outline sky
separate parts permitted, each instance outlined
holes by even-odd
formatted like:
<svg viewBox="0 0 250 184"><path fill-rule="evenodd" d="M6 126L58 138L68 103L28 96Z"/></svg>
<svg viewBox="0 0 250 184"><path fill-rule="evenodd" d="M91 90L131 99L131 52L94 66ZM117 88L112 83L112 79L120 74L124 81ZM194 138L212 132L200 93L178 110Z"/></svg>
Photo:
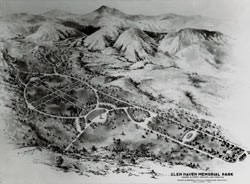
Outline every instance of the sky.
<svg viewBox="0 0 250 184"><path fill-rule="evenodd" d="M197 15L197 14L216 18L229 19L236 16L241 10L246 8L250 3L248 0L0 0L0 10L2 14L16 13L23 12L27 12L36 14L41 13L48 11L52 9L60 9L68 11L73 13L84 14L92 11L103 5L109 6L120 10L130 14L141 14L154 15L168 13L173 13L187 15Z"/></svg>

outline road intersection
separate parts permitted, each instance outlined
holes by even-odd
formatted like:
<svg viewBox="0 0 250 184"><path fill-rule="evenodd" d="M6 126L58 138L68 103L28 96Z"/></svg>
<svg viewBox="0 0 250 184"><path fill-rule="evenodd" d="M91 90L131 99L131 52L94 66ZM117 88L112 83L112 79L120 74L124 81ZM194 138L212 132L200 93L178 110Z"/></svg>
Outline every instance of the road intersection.
<svg viewBox="0 0 250 184"><path fill-rule="evenodd" d="M223 157L219 157L197 148L175 138L157 131L153 130L148 126L148 122L152 120L152 118L158 116L157 114L144 108L130 103L99 90L92 85L85 81L74 77L58 73L56 69L57 66L54 67L54 73L50 74L44 73L34 73L25 71L21 71L13 65L10 65L15 68L20 75L20 73L33 74L39 74L41 77L30 78L29 82L27 84L23 83L18 74L17 77L21 80L19 80L24 87L24 98L28 108L34 111L41 113L41 114L55 118L68 119L75 119L75 124L78 134L72 142L66 147L65 151L69 150L69 149L79 138L88 128L93 123L96 121L92 121L89 123L87 123L87 115L96 110L103 109L98 106L103 105L108 105L112 107L112 109L106 109L105 118L109 112L114 110L123 109L126 113L131 122L146 130L150 131L159 136L163 137L183 146L190 149L206 155L212 158L215 158L226 161ZM79 106L75 103L79 100L67 94L67 90L65 89L71 90L74 84L70 84L70 86L62 88L63 89L48 88L45 86L49 92L48 94L42 97L36 102L30 102L27 96L27 90L30 83L39 80L43 80L43 78L48 76L53 78L53 76L57 77L73 79L77 83L81 83L89 87L94 93L96 100L92 107L87 114L81 114L85 107ZM57 97L78 108L80 113L74 116L69 116L55 115L47 113L36 108L39 106L48 103L48 101L52 100ZM129 108L141 109L149 113L150 117L145 119L144 122L136 122L131 116L128 111L128 107L118 107L111 103L106 103L100 102L100 98L98 94L99 93L103 94L114 100L121 102L130 106ZM199 134L205 135L220 141L225 142L230 145L234 147L238 147L239 146L231 142L218 137L204 131L195 129L173 119L171 119L172 122L185 127L192 131L196 131L198 135ZM84 118L86 125L83 129L78 122L79 118ZM246 153L246 151L242 149L243 151L237 155L237 160L242 155ZM106 120L104 117L102 123L104 123Z"/></svg>

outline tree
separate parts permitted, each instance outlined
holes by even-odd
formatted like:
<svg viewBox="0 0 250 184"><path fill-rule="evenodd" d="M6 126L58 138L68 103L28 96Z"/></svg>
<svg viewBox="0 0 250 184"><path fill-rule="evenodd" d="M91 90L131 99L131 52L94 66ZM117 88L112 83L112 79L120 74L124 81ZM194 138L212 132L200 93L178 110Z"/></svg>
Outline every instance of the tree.
<svg viewBox="0 0 250 184"><path fill-rule="evenodd" d="M120 164L118 165L124 166L125 164L125 162L121 159L119 159L118 163Z"/></svg>
<svg viewBox="0 0 250 184"><path fill-rule="evenodd" d="M149 154L149 147L145 144L141 144L138 148L141 155L146 156Z"/></svg>
<svg viewBox="0 0 250 184"><path fill-rule="evenodd" d="M132 164L136 164L136 162L135 158L131 158L131 160L130 160Z"/></svg>
<svg viewBox="0 0 250 184"><path fill-rule="evenodd" d="M113 141L114 147L113 145L113 150L112 151L119 155L120 158L120 154L123 150L124 152L124 148L122 144L121 143L121 139L115 139L114 137Z"/></svg>
<svg viewBox="0 0 250 184"><path fill-rule="evenodd" d="M94 144L91 148L92 153L93 152L97 151L96 145L95 147Z"/></svg>
<svg viewBox="0 0 250 184"><path fill-rule="evenodd" d="M62 165L64 161L62 157L63 156L56 156L55 159L55 163L57 167L61 167L61 165Z"/></svg>
<svg viewBox="0 0 250 184"><path fill-rule="evenodd" d="M84 146L81 151L84 153L87 153L88 152L86 148Z"/></svg>

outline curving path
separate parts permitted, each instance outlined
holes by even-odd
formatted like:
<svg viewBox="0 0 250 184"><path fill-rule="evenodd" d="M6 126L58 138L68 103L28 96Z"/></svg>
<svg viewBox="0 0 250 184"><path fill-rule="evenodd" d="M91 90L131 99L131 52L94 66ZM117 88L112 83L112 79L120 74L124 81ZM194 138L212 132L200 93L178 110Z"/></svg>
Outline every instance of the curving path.
<svg viewBox="0 0 250 184"><path fill-rule="evenodd" d="M25 86L24 91L24 98L29 109L36 111L44 115L50 116L55 118L70 119L75 119L75 123L76 129L78 132L78 134L72 142L66 147L65 151L67 151L79 138L86 130L92 123L95 123L94 119L89 123L87 123L87 115L96 110L99 109L99 104L106 104L104 103L100 103L99 101L99 97L98 93L102 93L109 97L121 102L129 105L130 107L129 108L138 108L148 112L150 115L150 117L145 119L144 122L137 122L133 120L127 110L129 107L117 108L115 105L106 103L108 104L106 105L111 105L113 111L115 109L121 109L125 110L126 113L130 120L135 124L147 130L151 131L156 134L166 138L173 141L174 142L196 151L203 154L208 155L213 158L217 158L218 159L223 160L223 158L220 158L209 153L196 148L187 144L186 145L184 141L180 141L167 135L161 133L151 129L148 126L148 121L152 120L152 118L157 116L157 114L141 107L131 104L125 101L111 95L110 95L98 90L88 83L80 79L73 77L67 75L59 74L56 69L57 65L52 69L54 69L54 73L53 74L41 73L34 73L25 71L21 71L17 68L15 68L15 66L8 62L18 73L34 74L38 74L44 76L42 77L51 76L59 76L67 78L69 78L80 81L86 85L93 90L95 94L96 100L95 108L91 110L85 115L81 116L81 112L78 116L64 117L66 116L58 116L50 114L37 110L27 99L27 88L30 82L31 82L40 78L30 78L30 81L26 84L22 82L22 81L17 74L17 77L21 80L19 80L21 84ZM196 130L192 127L187 126L184 124L175 120L171 121L177 124L181 125L192 130L194 130L198 133L201 133L208 136L213 137L213 138L221 141L226 141L219 137L217 137L209 133L205 132L201 130ZM84 118L84 119L87 124L85 128L83 129L82 130L79 124L79 118ZM58 93L66 93L63 91L56 91L52 90L50 90L50 94L54 94L62 98L62 95L58 95ZM112 111L107 109L106 114L105 112L106 115L102 122L105 122L107 117L108 111ZM237 144L231 142L226 140L230 144L238 146ZM244 155L245 151L242 154L237 157L240 158L240 156ZM60 65L63 63L61 62L58 64ZM43 100L40 100L44 103L48 102L43 102ZM69 100L64 99L68 102ZM77 104L72 103L75 105Z"/></svg>

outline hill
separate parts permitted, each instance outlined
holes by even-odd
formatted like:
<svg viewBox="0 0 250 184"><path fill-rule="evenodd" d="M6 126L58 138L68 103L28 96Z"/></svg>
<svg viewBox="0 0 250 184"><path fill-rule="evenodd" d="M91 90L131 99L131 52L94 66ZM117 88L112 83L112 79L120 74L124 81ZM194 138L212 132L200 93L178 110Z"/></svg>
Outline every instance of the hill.
<svg viewBox="0 0 250 184"><path fill-rule="evenodd" d="M115 41L119 35L120 34L120 30L116 27L114 26L110 26L108 27L103 27L97 31L87 37L84 41L84 46L85 46L90 50L92 51L101 50L105 49L107 47L112 46Z"/></svg>
<svg viewBox="0 0 250 184"><path fill-rule="evenodd" d="M210 31L206 30L189 28L184 28L186 29L182 29L177 32L173 32L168 34L160 41L159 50L164 52L168 52L170 54L175 54L180 51L180 50L193 44L205 44L205 42L210 42L217 45L226 43L225 42L225 37L222 33L214 31Z"/></svg>
<svg viewBox="0 0 250 184"><path fill-rule="evenodd" d="M9 38L13 38L17 37L24 36L27 34L27 30L21 25L17 23L1 22L0 23L0 38L9 39Z"/></svg>
<svg viewBox="0 0 250 184"><path fill-rule="evenodd" d="M46 22L41 25L36 32L28 36L27 37L28 40L39 41L57 41L71 37L76 37L84 35L84 33L78 31L72 28L66 27L60 24L52 22Z"/></svg>
<svg viewBox="0 0 250 184"><path fill-rule="evenodd" d="M224 57L228 56L227 55L228 43L228 37L221 33L216 31L211 31L200 29L187 28L181 30L177 32L172 32L166 35L159 43L158 51L162 52L168 55L177 56L182 61L177 61L178 65L186 71L197 72L197 71L208 74L221 67L224 62Z"/></svg>
<svg viewBox="0 0 250 184"><path fill-rule="evenodd" d="M130 61L137 62L135 61L146 59L150 59L155 53L157 48L156 43L154 39L150 37L142 31L138 29L134 28L130 28L122 33L116 41L114 45L114 47L118 49L123 56Z"/></svg>
<svg viewBox="0 0 250 184"><path fill-rule="evenodd" d="M213 30L220 31L224 31L228 30L228 26L223 26L227 24L219 20L201 16L197 15L198 16L186 16L169 13L161 15L156 16L136 15L130 15L123 12L117 9L105 6L101 6L101 7L90 13L76 17L80 22L84 24L88 24L96 27L101 26L115 25L123 28L130 27L134 27L142 30L156 32L161 32L178 31L178 30L190 27L192 28Z"/></svg>

